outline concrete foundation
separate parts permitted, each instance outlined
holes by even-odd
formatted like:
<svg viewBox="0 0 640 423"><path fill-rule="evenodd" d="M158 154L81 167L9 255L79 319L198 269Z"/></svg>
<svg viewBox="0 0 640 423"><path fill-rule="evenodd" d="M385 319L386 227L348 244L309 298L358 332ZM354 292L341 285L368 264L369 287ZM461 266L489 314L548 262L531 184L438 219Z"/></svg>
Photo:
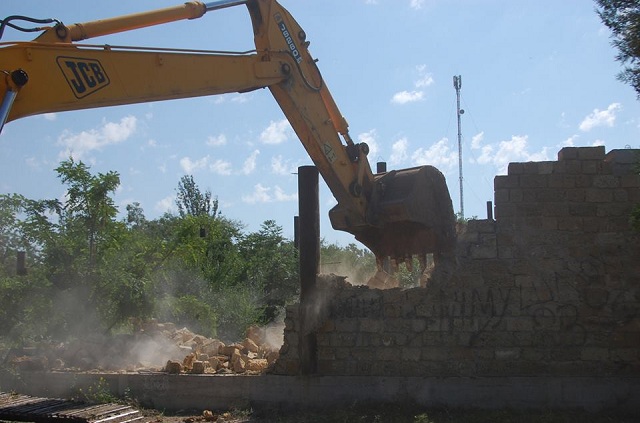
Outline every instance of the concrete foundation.
<svg viewBox="0 0 640 423"><path fill-rule="evenodd" d="M52 397L72 397L81 389L86 392L91 387L95 390L101 378L113 395L135 397L142 406L160 410L173 411L189 409L272 408L311 408L350 406L354 404L387 403L414 405L425 407L456 407L490 409L582 409L592 412L607 410L640 413L640 378L543 377L437 378L411 377L320 376L301 377L272 375L246 376L139 374L103 374L43 373L33 372L5 378L0 385L3 390L11 389L23 394Z"/></svg>

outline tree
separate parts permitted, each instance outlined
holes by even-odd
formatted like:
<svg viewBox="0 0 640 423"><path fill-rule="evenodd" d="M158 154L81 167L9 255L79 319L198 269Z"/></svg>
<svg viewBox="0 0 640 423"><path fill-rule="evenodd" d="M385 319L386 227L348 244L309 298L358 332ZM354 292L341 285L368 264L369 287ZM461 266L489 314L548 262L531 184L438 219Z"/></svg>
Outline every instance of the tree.
<svg viewBox="0 0 640 423"><path fill-rule="evenodd" d="M68 185L67 200L64 207L66 220L70 223L77 218L83 223L87 233L89 258L89 264L94 264L99 233L116 217L117 209L113 200L110 196L120 184L119 173L112 171L105 174L91 175L89 168L81 161L77 163L71 157L67 160L62 162L56 170L63 183Z"/></svg>
<svg viewBox="0 0 640 423"><path fill-rule="evenodd" d="M218 202L217 198L212 199L212 195L209 189L203 194L195 182L192 175L186 175L181 178L178 186L176 203L180 217L205 215L215 217L218 215Z"/></svg>
<svg viewBox="0 0 640 423"><path fill-rule="evenodd" d="M603 23L612 31L613 45L619 50L615 60L627 65L624 69L618 76L620 80L631 85L635 90L640 100L640 2L637 0L595 0L599 7L597 12Z"/></svg>

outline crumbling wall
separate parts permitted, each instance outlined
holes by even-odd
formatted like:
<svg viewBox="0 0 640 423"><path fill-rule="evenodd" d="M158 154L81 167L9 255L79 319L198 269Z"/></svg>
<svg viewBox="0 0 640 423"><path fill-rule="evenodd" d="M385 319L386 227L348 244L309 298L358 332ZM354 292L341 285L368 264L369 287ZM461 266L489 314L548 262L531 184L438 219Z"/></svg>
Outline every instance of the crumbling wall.
<svg viewBox="0 0 640 423"><path fill-rule="evenodd" d="M317 308L315 335L319 375L425 376L640 376L640 237L630 229L629 215L634 205L640 203L640 177L634 169L640 155L640 150L614 150L605 155L604 147L562 148L557 161L510 164L507 175L494 178L496 220L471 220L458 238L456 272L446 280L434 278L426 288L380 290L352 286L338 278L321 278L314 302ZM275 373L296 374L300 371L297 355L299 334L297 306L287 309L285 340Z"/></svg>

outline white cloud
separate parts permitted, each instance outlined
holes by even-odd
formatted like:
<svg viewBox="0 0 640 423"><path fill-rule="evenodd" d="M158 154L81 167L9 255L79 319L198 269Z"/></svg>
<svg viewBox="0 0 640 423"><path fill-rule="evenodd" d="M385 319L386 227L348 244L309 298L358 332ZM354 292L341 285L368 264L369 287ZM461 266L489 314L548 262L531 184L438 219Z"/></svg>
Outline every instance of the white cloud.
<svg viewBox="0 0 640 423"><path fill-rule="evenodd" d="M298 197L297 193L290 194L286 194L283 189L282 190L279 186L275 186L274 191L275 201L280 202L284 202L295 201L299 198Z"/></svg>
<svg viewBox="0 0 640 423"><path fill-rule="evenodd" d="M407 149L409 144L407 139L404 137L393 143L392 148L392 152L390 158L390 165L398 165L408 159Z"/></svg>
<svg viewBox="0 0 640 423"><path fill-rule="evenodd" d="M158 212L162 213L175 211L175 202L176 198L172 195L173 196L168 196L160 200L155 204L154 209Z"/></svg>
<svg viewBox="0 0 640 423"><path fill-rule="evenodd" d="M621 109L620 103L611 103L606 110L594 109L592 113L590 114L580 123L579 128L581 131L585 132L589 131L595 127L602 126L607 126L611 127L614 125L616 117L616 112Z"/></svg>
<svg viewBox="0 0 640 423"><path fill-rule="evenodd" d="M137 119L133 116L126 116L118 122L106 122L99 128L74 134L66 129L58 138L57 145L65 147L59 154L59 158L65 158L72 157L78 160L85 158L88 153L95 150L100 150L110 145L120 143L129 138L136 130Z"/></svg>
<svg viewBox="0 0 640 423"><path fill-rule="evenodd" d="M209 167L210 171L219 175L228 176L226 175L231 175L232 171L232 166L230 162L223 160L219 159L212 163Z"/></svg>
<svg viewBox="0 0 640 423"><path fill-rule="evenodd" d="M449 145L449 140L445 137L434 144L427 149L421 148L413 152L411 159L415 166L428 165L432 165L444 171L453 167L457 162L457 152L452 150Z"/></svg>
<svg viewBox="0 0 640 423"><path fill-rule="evenodd" d="M45 120L51 121L55 121L57 118L57 114L55 113L44 113L43 116Z"/></svg>
<svg viewBox="0 0 640 423"><path fill-rule="evenodd" d="M479 149L481 146L482 141L484 140L484 132L480 132L472 137L471 146L472 149Z"/></svg>
<svg viewBox="0 0 640 423"><path fill-rule="evenodd" d="M425 2L425 0L410 0L410 6L411 8L416 10L421 9Z"/></svg>
<svg viewBox="0 0 640 423"><path fill-rule="evenodd" d="M225 135L223 134L219 134L221 135L213 136L209 136L206 145L214 147L222 146L227 144L227 139Z"/></svg>
<svg viewBox="0 0 640 423"><path fill-rule="evenodd" d="M206 168L208 165L210 160L210 156L206 156L196 160L195 161L188 157L183 157L179 162L182 169L186 174L191 174L198 170Z"/></svg>
<svg viewBox="0 0 640 423"><path fill-rule="evenodd" d="M239 104L248 102L251 96L246 93L242 94L236 93L230 93L226 94L222 94L212 97L213 104L222 104L228 101L233 103L237 103Z"/></svg>
<svg viewBox="0 0 640 423"><path fill-rule="evenodd" d="M417 70L419 75L419 79L414 82L415 88L424 88L429 86L433 84L434 80L432 74L427 71L426 65L422 64L416 66L416 70Z"/></svg>
<svg viewBox="0 0 640 423"><path fill-rule="evenodd" d="M297 198L297 193L291 194L287 194L277 184L274 188L266 187L259 183L254 186L254 191L248 195L242 196L242 201L249 204L276 202L282 202L295 201Z"/></svg>
<svg viewBox="0 0 640 423"><path fill-rule="evenodd" d="M271 169L272 173L279 175L286 175L291 174L297 172L297 166L291 164L290 160L286 160L280 155L272 157L271 162Z"/></svg>
<svg viewBox="0 0 640 423"><path fill-rule="evenodd" d="M539 152L532 153L528 151L528 136L512 136L511 140L500 141L496 147L493 145L487 145L482 147L482 153L478 160L478 164L491 164L495 165L499 173L503 174L507 172L508 164L512 162L541 161L548 160L547 147L545 147Z"/></svg>
<svg viewBox="0 0 640 423"><path fill-rule="evenodd" d="M404 90L397 93L392 96L391 102L395 104L404 104L419 101L423 99L424 95L423 91L408 91Z"/></svg>
<svg viewBox="0 0 640 423"><path fill-rule="evenodd" d="M34 157L30 157L25 160L25 161L27 165L28 166L32 169L37 170L41 170L41 164L39 160Z"/></svg>
<svg viewBox="0 0 640 423"><path fill-rule="evenodd" d="M253 193L248 195L242 196L242 201L249 204L264 203L272 201L270 194L269 196L270 187L265 187L260 183L256 185L255 184Z"/></svg>
<svg viewBox="0 0 640 423"><path fill-rule="evenodd" d="M250 174L254 171L256 167L257 157L260 153L260 151L258 150L254 150L252 154L246 159L243 165L242 173L246 175Z"/></svg>
<svg viewBox="0 0 640 423"><path fill-rule="evenodd" d="M232 171L232 166L230 162L220 159L213 162L210 156L209 155L193 161L190 157L183 157L179 162L184 173L188 174L192 174L197 171L207 169L210 171L219 175L231 175Z"/></svg>
<svg viewBox="0 0 640 423"><path fill-rule="evenodd" d="M576 135L574 134L561 143L561 147L571 147L575 146L575 142L579 137L579 135Z"/></svg>
<svg viewBox="0 0 640 423"><path fill-rule="evenodd" d="M268 127L261 132L260 137L260 141L265 144L280 144L288 140L288 133L291 127L287 119L283 119L283 120L275 122L271 121Z"/></svg>

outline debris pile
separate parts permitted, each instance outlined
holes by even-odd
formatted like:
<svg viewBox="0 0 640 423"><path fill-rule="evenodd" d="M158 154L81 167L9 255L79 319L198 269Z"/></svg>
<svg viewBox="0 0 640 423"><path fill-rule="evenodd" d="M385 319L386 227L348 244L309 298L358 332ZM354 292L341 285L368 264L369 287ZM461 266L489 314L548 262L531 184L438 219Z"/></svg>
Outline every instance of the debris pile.
<svg viewBox="0 0 640 423"><path fill-rule="evenodd" d="M234 343L227 345L220 340L207 338L194 334L185 328L175 331L174 336L183 339L177 339L185 350L188 348L192 349L181 361L169 359L162 370L168 373L176 374L184 372L194 374L214 373L221 374L239 373L256 374L265 372L277 359L279 355L278 348L271 345L267 342L265 330L252 325L247 332L247 336L242 342Z"/></svg>
<svg viewBox="0 0 640 423"><path fill-rule="evenodd" d="M245 339L240 342L226 344L218 339L210 338L194 333L187 328L177 329L173 323L160 323L154 320L137 324L133 334L119 335L89 339L85 338L66 343L41 345L10 350L5 355L3 362L20 371L84 371L149 372L157 371L175 374L183 373L202 374L255 374L264 373L278 358L283 330L261 328L256 326L249 327ZM279 339L273 343L274 334Z"/></svg>

